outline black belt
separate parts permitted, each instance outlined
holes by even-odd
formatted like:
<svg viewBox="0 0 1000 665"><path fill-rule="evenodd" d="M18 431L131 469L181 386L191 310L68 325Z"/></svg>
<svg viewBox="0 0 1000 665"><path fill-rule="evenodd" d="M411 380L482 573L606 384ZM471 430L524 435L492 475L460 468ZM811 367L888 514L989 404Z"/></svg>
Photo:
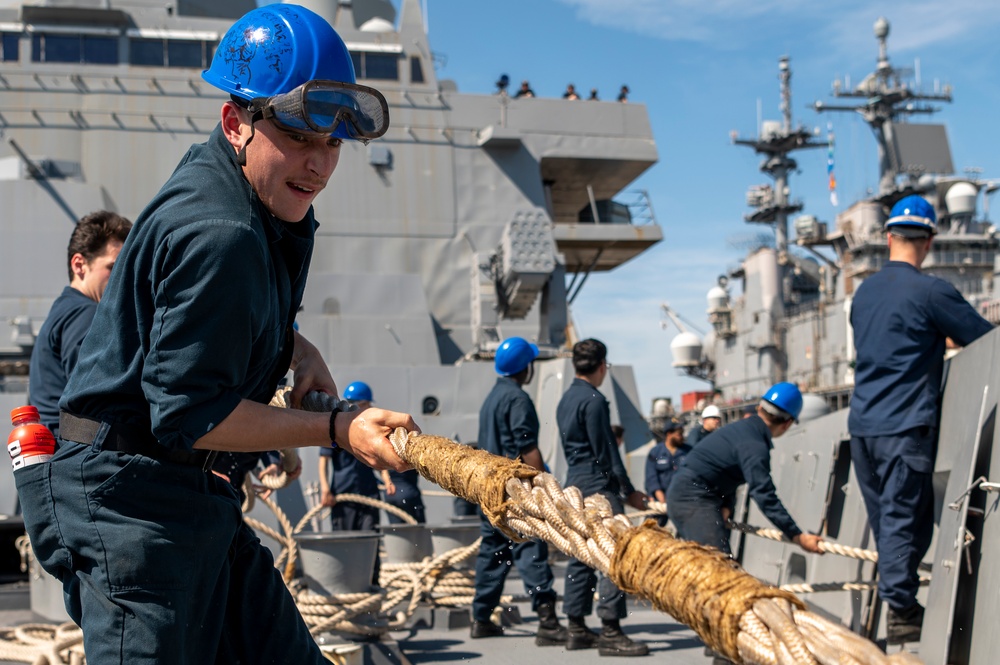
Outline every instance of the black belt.
<svg viewBox="0 0 1000 665"><path fill-rule="evenodd" d="M199 467L206 471L210 471L218 451L198 450L189 451L167 448L160 444L147 429L138 426L121 423L111 423L108 431L101 445L101 450L122 452L128 454L145 456L163 462ZM60 416L59 435L62 439L84 445L93 445L103 422L77 416L61 411Z"/></svg>

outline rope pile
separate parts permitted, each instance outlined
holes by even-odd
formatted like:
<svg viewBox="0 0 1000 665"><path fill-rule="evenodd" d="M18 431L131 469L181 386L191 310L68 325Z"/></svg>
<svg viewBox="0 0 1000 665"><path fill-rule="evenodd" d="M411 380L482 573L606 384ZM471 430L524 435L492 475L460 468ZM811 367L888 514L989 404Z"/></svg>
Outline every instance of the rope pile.
<svg viewBox="0 0 1000 665"><path fill-rule="evenodd" d="M518 541L537 536L605 574L623 591L649 600L655 607L691 627L711 649L736 662L763 665L803 664L808 665L881 665L919 662L914 656L902 652L888 656L871 642L809 611L794 595L756 580L721 552L694 543L676 540L650 520L635 528L623 515L614 516L608 503L600 495L583 498L574 487L563 489L553 477L520 463L454 443L447 439L398 429L389 437L396 452L423 476L464 499L478 503L496 528Z"/></svg>
<svg viewBox="0 0 1000 665"><path fill-rule="evenodd" d="M472 571L456 570L455 566L478 553L479 539L467 546L426 558L421 562L402 564L384 564L381 569L379 590L367 593L320 595L302 585L294 576L299 549L295 537L317 516L322 517L329 508L319 505L312 507L294 527L279 506L269 498L262 502L275 513L281 528L281 533L253 517L244 516L244 521L259 533L269 536L282 547L275 561L276 568L284 569L283 576L312 634L316 635L333 630L354 634L371 636L402 628L421 602L437 606L452 606L470 604L474 593L474 575ZM359 503L387 510L396 514L409 524L417 524L414 518L397 507L363 495L345 493L336 495L334 500Z"/></svg>

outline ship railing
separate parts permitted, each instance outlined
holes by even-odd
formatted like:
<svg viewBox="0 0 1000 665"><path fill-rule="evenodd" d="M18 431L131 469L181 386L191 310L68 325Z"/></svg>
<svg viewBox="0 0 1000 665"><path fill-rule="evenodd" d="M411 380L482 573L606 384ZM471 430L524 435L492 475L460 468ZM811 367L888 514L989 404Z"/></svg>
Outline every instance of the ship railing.
<svg viewBox="0 0 1000 665"><path fill-rule="evenodd" d="M625 200L621 201L628 207L631 219L631 224L637 226L654 225L658 225L648 190L642 189L630 190L623 193Z"/></svg>
<svg viewBox="0 0 1000 665"><path fill-rule="evenodd" d="M970 250L936 251L930 252L925 262L924 267L936 266L977 267L992 268L996 254L996 250L986 249Z"/></svg>
<svg viewBox="0 0 1000 665"><path fill-rule="evenodd" d="M995 326L1000 324L1000 298L980 304L980 312L982 316Z"/></svg>

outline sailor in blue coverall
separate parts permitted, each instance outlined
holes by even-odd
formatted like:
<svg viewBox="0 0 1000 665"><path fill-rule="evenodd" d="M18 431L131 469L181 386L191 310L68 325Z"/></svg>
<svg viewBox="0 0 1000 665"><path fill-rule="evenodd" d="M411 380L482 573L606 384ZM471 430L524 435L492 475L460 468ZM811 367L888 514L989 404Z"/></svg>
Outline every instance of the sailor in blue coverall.
<svg viewBox="0 0 1000 665"><path fill-rule="evenodd" d="M770 472L770 452L773 447L772 439L783 435L794 422L802 407L801 393L793 384L783 382L772 386L762 398L757 414L726 425L708 436L685 457L667 492L668 511L680 537L716 548L730 555L729 529L724 524L731 515L736 491L741 484L747 483L750 495L768 520L788 538L809 552L818 552L820 537L802 532L779 499Z"/></svg>
<svg viewBox="0 0 1000 665"><path fill-rule="evenodd" d="M886 224L890 261L877 273L865 279L854 296L851 313L856 353L855 387L850 406L851 455L879 554L878 571L880 597L888 604L887 642L895 644L919 640L924 608L917 601L918 567L930 544L933 531L933 499L932 476L936 454L941 388L946 338L964 347L992 329L951 284L920 271L937 228L934 208L922 197L913 195L897 201Z"/></svg>
<svg viewBox="0 0 1000 665"><path fill-rule="evenodd" d="M50 463L26 467L15 474L26 527L39 563L63 583L67 612L82 628L88 661L101 664L264 663L326 663L265 547L243 522L237 493L227 482L209 472L216 450L255 453L288 445L319 446L335 442L375 467L405 469L385 435L397 426L416 429L411 417L375 409L363 419L344 412L313 413L267 406L281 377L294 369L293 405L312 389L334 394L337 388L318 350L291 328L305 285L316 226L311 203L336 168L341 140L383 134L388 119L370 117L362 109L386 104L375 90L343 87L355 82L347 47L324 19L296 5L271 5L250 11L227 32L204 79L234 96L221 106L221 122L205 144L193 146L130 231L61 402L61 447ZM293 116L269 100L315 78L338 94L363 97L354 116L330 126L318 115L309 128L293 124L314 116L308 96L290 95L298 110Z"/></svg>
<svg viewBox="0 0 1000 665"><path fill-rule="evenodd" d="M41 421L58 437L59 403L68 379L76 365L83 340L89 331L100 300L110 278L111 271L132 224L129 220L109 211L100 211L83 217L75 226L68 245L68 268L70 283L53 303L39 332L30 358L29 403L38 409Z"/></svg>
<svg viewBox="0 0 1000 665"><path fill-rule="evenodd" d="M500 602L505 580L513 562L520 572L525 590L532 601L532 608L540 618L535 642L539 647L565 644L568 632L559 623L555 613L556 594L553 588L553 575L548 562L548 546L538 538L516 543L493 526L480 509L482 539L476 562L475 589L472 612L473 622L470 632L473 639L503 635L503 629L491 621L491 614ZM531 399L521 386L528 384L533 376L533 362L538 354L538 347L519 337L511 337L501 343L495 355L495 369L500 376L480 409L478 447L495 455L518 460L541 471L544 465L538 446L539 420Z"/></svg>
<svg viewBox="0 0 1000 665"><path fill-rule="evenodd" d="M574 380L558 404L556 416L568 469L565 485L578 487L584 496L600 493L608 500L616 514L624 513L623 497L631 506L641 510L646 508L646 495L635 490L625 470L611 425L609 402L597 389L608 376L607 347L595 338L577 342L573 348ZM598 582L598 574L579 560L570 559L566 572L563 609L570 623L566 650L598 647L601 656L642 656L648 653L647 645L632 640L622 632L619 621L627 615L625 595L603 574ZM600 635L588 630L584 618L592 612L595 586L600 596L597 611L603 626Z"/></svg>
<svg viewBox="0 0 1000 665"><path fill-rule="evenodd" d="M654 444L647 455L645 471L645 487L647 495L661 502L666 502L666 493L676 472L685 456L691 451L692 447L684 442L683 425L675 418L668 418L661 428L664 441ZM660 515L657 519L660 526L665 526L668 519L666 515Z"/></svg>

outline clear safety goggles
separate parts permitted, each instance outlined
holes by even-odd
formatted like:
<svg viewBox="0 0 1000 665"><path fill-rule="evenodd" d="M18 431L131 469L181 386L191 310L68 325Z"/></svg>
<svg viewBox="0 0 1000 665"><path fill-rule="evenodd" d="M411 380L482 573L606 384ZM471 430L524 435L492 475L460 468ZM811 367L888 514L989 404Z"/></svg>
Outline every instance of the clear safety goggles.
<svg viewBox="0 0 1000 665"><path fill-rule="evenodd" d="M381 137L389 127L389 116L386 100L380 92L370 87L327 80L311 80L284 94L251 100L250 111L271 120L282 130L297 133L311 133L365 141Z"/></svg>

